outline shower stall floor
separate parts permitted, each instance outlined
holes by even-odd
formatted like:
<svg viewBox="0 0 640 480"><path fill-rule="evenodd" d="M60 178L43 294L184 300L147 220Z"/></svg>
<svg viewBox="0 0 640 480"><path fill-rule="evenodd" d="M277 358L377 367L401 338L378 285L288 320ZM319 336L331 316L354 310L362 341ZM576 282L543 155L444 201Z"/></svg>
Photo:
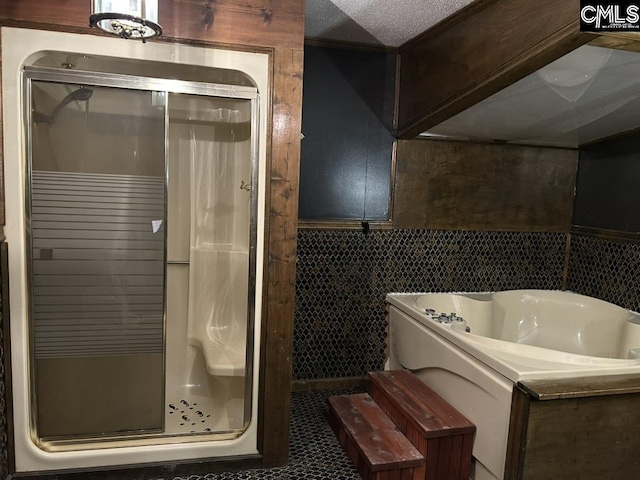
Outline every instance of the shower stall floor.
<svg viewBox="0 0 640 480"><path fill-rule="evenodd" d="M179 397L169 399L166 405L166 416L165 431L168 433L197 433L212 432L218 430L219 416L214 415L215 409L212 401L205 397L195 397L187 395L183 395Z"/></svg>

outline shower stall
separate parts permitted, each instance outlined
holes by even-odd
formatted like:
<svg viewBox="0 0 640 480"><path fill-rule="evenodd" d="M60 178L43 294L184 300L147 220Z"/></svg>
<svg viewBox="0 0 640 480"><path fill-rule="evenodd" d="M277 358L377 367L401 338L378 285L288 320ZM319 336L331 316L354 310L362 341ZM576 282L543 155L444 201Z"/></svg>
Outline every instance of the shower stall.
<svg viewBox="0 0 640 480"><path fill-rule="evenodd" d="M17 471L50 470L257 453L255 428L258 342L261 277L261 138L260 98L257 86L247 74L229 69L212 69L198 76L190 65L180 80L153 76L163 65L155 61L135 66L121 61L114 74L114 58L46 51L20 67L22 105L18 105L23 122L20 164L8 169L7 182L20 178L22 216L7 224L9 247L19 243L23 248L10 267L12 288L20 290L18 308L12 295L11 320L17 380L14 392ZM22 341L25 352L15 352Z"/></svg>

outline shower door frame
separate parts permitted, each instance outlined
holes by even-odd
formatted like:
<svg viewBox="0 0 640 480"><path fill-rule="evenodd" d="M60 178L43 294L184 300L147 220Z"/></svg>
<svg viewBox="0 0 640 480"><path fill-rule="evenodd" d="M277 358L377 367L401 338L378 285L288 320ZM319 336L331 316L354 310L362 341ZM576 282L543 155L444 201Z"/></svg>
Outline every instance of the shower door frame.
<svg viewBox="0 0 640 480"><path fill-rule="evenodd" d="M253 388L254 361L255 309L256 294L259 166L260 98L257 88L242 86L86 71L61 70L56 68L25 66L23 72L23 93L26 170L24 185L25 199L25 219L24 224L27 252L26 264L28 333L29 339L29 379L31 436L34 443L49 451L81 450L87 448L94 448L97 443L110 447L117 446L117 441L126 441L127 445L157 443L159 439L176 443L234 439L246 431L252 420L252 406L255 395ZM35 381L33 310L34 285L33 276L32 194L32 110L31 81L38 81L164 93L164 211L163 362L163 407L166 390L167 270L169 264L167 259L169 164L169 93L251 101L251 127L250 164L251 172L249 244L248 298L245 367L245 377L244 420L242 430L230 432L213 432L205 434L165 434L165 416L163 412L161 432L155 430L138 433L134 431L119 434L76 436L72 439L41 440L37 431L37 399Z"/></svg>

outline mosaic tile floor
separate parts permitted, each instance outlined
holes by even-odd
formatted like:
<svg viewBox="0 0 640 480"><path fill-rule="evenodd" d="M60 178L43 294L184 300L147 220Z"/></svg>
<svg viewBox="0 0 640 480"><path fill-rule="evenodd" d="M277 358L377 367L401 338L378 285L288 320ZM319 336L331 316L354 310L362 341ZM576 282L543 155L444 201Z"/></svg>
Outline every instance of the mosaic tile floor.
<svg viewBox="0 0 640 480"><path fill-rule="evenodd" d="M350 393L357 393L362 390L325 391L293 393L290 444L290 462L288 466L269 469L223 473L169 477L157 480L318 480L359 480L360 478L355 468L347 458L328 424L328 410L326 402L326 396Z"/></svg>

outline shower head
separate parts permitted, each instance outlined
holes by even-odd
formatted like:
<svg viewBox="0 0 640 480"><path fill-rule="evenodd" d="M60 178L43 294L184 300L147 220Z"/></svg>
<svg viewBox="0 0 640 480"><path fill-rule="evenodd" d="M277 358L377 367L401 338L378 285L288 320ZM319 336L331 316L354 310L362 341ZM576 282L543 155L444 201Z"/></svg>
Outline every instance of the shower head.
<svg viewBox="0 0 640 480"><path fill-rule="evenodd" d="M45 121L48 123L53 124L55 118L63 108L73 101L87 102L93 94L93 90L85 87L80 87L80 88L69 93L54 109L51 115L48 116L39 112L34 112L33 116L34 122L40 122Z"/></svg>
<svg viewBox="0 0 640 480"><path fill-rule="evenodd" d="M80 87L80 88L68 94L63 101L63 102L69 99L69 101L86 101L90 99L93 94L93 90L85 87Z"/></svg>
<svg viewBox="0 0 640 480"><path fill-rule="evenodd" d="M69 93L55 108L52 113L50 119L51 124L59 112L67 105L73 101L82 101L86 102L90 99L93 94L93 90L85 87L81 87L76 90Z"/></svg>

